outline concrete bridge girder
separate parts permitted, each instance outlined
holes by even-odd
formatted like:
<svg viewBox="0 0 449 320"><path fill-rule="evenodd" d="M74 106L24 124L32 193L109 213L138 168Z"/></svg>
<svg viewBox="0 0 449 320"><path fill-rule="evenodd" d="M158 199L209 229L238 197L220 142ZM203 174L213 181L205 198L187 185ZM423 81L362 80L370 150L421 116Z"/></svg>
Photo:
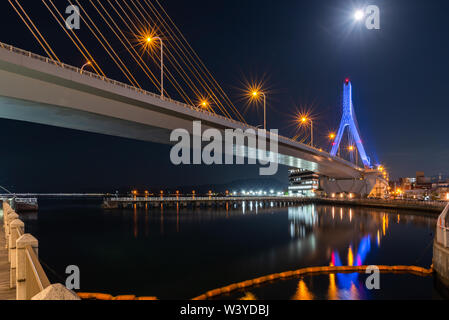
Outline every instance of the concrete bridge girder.
<svg viewBox="0 0 449 320"><path fill-rule="evenodd" d="M5 44L0 50L0 117L4 118L37 123L152 142L170 144L170 131L181 128L192 132L192 121L201 121L205 129L213 128L222 131L226 129L254 129L246 124L196 110L192 107L167 99L162 100L158 97L140 90L133 89L109 79L101 79L87 72L82 74L75 68L68 66L62 67L53 63L49 63L46 58L36 59L31 53L28 55L7 49ZM342 159L331 156L327 153L279 135L278 162L283 165L310 170L326 175L342 178L358 178L364 173L362 169Z"/></svg>
<svg viewBox="0 0 449 320"><path fill-rule="evenodd" d="M359 195L363 197L369 195L373 189L376 184L376 181L378 177L377 173L366 174L362 179L335 179L327 177L322 177L320 180L320 186L328 195L333 194L339 194L343 193L350 194L350 193Z"/></svg>

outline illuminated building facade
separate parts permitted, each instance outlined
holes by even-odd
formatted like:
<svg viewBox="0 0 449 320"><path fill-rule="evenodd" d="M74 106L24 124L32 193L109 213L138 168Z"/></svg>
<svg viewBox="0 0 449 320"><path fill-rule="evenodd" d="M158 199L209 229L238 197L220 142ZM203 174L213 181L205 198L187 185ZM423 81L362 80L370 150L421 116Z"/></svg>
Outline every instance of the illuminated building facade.
<svg viewBox="0 0 449 320"><path fill-rule="evenodd" d="M302 169L290 169L289 172L289 193L294 195L298 195L307 197L311 197L315 196L317 191L319 188L319 176L316 172L309 171Z"/></svg>

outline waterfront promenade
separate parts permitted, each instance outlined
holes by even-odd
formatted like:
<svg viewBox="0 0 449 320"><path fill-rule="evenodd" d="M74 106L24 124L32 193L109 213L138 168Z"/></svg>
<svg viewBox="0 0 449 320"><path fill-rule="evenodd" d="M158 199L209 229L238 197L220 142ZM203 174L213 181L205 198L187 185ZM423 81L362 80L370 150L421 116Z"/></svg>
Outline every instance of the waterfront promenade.
<svg viewBox="0 0 449 320"><path fill-rule="evenodd" d="M0 300L15 300L16 297L16 293L15 289L10 289L10 265L8 261L8 252L5 246L6 245L5 241L4 227L2 222L0 222L0 281Z"/></svg>

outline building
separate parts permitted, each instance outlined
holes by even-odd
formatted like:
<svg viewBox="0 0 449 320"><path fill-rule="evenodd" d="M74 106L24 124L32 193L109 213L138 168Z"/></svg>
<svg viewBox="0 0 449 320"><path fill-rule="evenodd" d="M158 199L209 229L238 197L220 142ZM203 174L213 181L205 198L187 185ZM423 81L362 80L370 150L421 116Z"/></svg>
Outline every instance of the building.
<svg viewBox="0 0 449 320"><path fill-rule="evenodd" d="M432 185L431 178L425 177L425 176L424 172L417 172L416 175L416 188L421 189L431 189L432 187Z"/></svg>
<svg viewBox="0 0 449 320"><path fill-rule="evenodd" d="M373 189L369 195L368 194L368 198L381 198L383 199L387 197L389 192L389 184L388 180L387 180L379 178L377 180L376 178L376 183Z"/></svg>
<svg viewBox="0 0 449 320"><path fill-rule="evenodd" d="M400 178L400 187L403 191L407 191L415 189L416 185L417 178Z"/></svg>
<svg viewBox="0 0 449 320"><path fill-rule="evenodd" d="M289 172L289 187L288 189L290 194L303 196L306 197L310 197L315 196L319 188L319 181L320 177L316 172L309 171L302 169L290 169Z"/></svg>

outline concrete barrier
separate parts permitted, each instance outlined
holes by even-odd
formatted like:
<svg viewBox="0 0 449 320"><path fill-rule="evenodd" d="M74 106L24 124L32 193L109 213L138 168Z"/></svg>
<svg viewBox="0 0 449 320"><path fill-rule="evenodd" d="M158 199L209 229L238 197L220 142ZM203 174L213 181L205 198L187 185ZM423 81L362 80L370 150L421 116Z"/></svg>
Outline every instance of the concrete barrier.
<svg viewBox="0 0 449 320"><path fill-rule="evenodd" d="M10 288L16 288L16 300L80 300L77 294L67 289L61 284L50 284L50 283L38 259L38 240L30 234L25 234L25 225L19 218L19 216L5 200L2 204L3 210L3 222L5 230L6 246L8 250L8 260L10 263Z"/></svg>
<svg viewBox="0 0 449 320"><path fill-rule="evenodd" d="M436 234L434 245L433 264L438 277L445 286L449 288L449 221L448 217L449 213L449 202L446 207L438 218Z"/></svg>

